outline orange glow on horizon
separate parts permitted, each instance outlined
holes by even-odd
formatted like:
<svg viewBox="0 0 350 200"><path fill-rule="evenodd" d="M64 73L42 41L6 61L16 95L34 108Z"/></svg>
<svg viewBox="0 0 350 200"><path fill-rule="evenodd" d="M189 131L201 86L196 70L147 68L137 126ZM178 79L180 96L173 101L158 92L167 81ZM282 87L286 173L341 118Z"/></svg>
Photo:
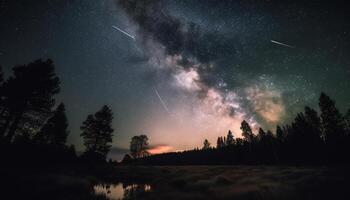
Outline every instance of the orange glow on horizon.
<svg viewBox="0 0 350 200"><path fill-rule="evenodd" d="M159 145L161 146L157 146L150 149L147 151L151 154L159 154L169 152L173 150L173 147L166 145Z"/></svg>

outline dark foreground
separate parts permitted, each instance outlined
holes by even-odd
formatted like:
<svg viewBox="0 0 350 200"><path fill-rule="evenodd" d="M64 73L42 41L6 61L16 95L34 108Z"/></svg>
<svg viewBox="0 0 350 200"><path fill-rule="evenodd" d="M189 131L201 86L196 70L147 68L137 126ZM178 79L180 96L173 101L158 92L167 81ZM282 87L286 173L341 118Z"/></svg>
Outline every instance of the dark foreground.
<svg viewBox="0 0 350 200"><path fill-rule="evenodd" d="M2 179L7 181L3 194L8 197L3 199L127 199L222 199L337 199L349 199L350 195L349 173L346 167L287 167L265 166L186 166L138 167L120 166L107 173L96 176L83 175L78 172L70 173L63 172L59 174L47 172L43 173L19 174L15 176L2 174Z"/></svg>

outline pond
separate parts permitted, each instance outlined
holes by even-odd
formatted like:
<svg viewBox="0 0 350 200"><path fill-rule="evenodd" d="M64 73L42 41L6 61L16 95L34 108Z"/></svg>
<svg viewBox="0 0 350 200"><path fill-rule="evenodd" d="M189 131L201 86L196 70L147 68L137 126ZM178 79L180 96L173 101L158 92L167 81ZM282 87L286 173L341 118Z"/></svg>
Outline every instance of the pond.
<svg viewBox="0 0 350 200"><path fill-rule="evenodd" d="M94 190L95 194L99 195L103 195L107 197L108 199L113 200L131 199L137 195L147 192L151 191L151 186L148 184L129 184L127 185L122 183L118 183L116 184L99 184L94 186Z"/></svg>

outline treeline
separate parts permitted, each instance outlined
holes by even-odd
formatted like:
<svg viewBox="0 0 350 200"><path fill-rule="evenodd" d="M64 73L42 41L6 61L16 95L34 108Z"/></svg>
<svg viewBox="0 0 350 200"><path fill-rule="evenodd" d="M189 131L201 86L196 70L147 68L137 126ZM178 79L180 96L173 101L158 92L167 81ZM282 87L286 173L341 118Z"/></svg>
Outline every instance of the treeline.
<svg viewBox="0 0 350 200"><path fill-rule="evenodd" d="M94 114L90 114L82 124L81 129L81 134L86 148L83 154L78 157L74 145L67 145L67 140L69 133L65 107L64 103L56 104L55 96L60 92L60 81L55 72L55 66L52 60L49 59L45 61L38 59L26 65L19 65L12 68L13 73L6 80L0 65L0 153L1 167L8 165L13 167L17 163L28 165L52 165L60 163L69 164L81 162L105 162L107 154L111 148L113 128L111 127L113 116L111 109L106 106L104 106Z"/></svg>
<svg viewBox="0 0 350 200"><path fill-rule="evenodd" d="M349 155L350 149L350 110L343 116L335 106L335 101L322 92L319 98L319 106L320 114L315 110L309 107L305 107L304 112L298 113L293 122L283 126L277 126L274 134L272 131L264 131L261 127L255 135L249 124L245 120L241 124L242 138L235 138L230 130L226 137L218 137L216 147L212 147L209 141L205 139L202 148L181 152L166 153L157 155L145 156L141 158L133 159L127 156L123 163L130 164L155 165L194 165L198 164L205 165L230 164L305 164L309 165L326 164L348 164L350 161Z"/></svg>

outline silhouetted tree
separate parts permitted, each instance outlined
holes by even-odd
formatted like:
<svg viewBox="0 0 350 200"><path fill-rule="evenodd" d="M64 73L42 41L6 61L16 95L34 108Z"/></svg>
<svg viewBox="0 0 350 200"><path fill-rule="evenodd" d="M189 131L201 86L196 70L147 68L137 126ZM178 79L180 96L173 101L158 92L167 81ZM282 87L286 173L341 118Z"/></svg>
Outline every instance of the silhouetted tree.
<svg viewBox="0 0 350 200"><path fill-rule="evenodd" d="M266 136L266 132L261 128L259 128L258 135L259 140L263 140Z"/></svg>
<svg viewBox="0 0 350 200"><path fill-rule="evenodd" d="M321 112L321 119L323 131L324 138L327 145L329 149L329 156L328 154L329 159L339 161L344 158L343 153L345 150L346 143L345 132L345 124L344 119L341 114L335 106L335 103L331 98L322 92L319 99L319 105Z"/></svg>
<svg viewBox="0 0 350 200"><path fill-rule="evenodd" d="M204 139L203 148L180 152L175 152L149 156L145 158L130 161L134 163L157 165L182 164L186 165L199 164L267 164L310 164L339 163L344 164L349 162L348 153L350 150L350 135L349 131L350 111L342 117L332 100L324 94L321 94L320 102L321 114L321 119L315 110L306 106L304 112L298 113L292 123L276 127L276 136L269 130L265 132L261 127L256 137L253 133L247 121L243 121L241 125L242 135L244 139L238 138L231 144L229 148L222 148L231 142L230 130L227 137L218 137L217 142L217 148L212 149L208 140ZM335 133L336 129L340 133Z"/></svg>
<svg viewBox="0 0 350 200"><path fill-rule="evenodd" d="M243 146L244 142L245 141L241 138L237 138L235 142L236 142L236 146Z"/></svg>
<svg viewBox="0 0 350 200"><path fill-rule="evenodd" d="M84 140L84 144L86 148L86 153L94 153L100 156L105 160L108 152L110 151L112 140L112 136L113 131L112 124L113 115L112 111L109 107L105 105L97 112L94 115L90 114L84 122L80 129L84 132L80 133Z"/></svg>
<svg viewBox="0 0 350 200"><path fill-rule="evenodd" d="M349 108L344 116L344 119L346 124L347 136L349 136L350 134L350 110Z"/></svg>
<svg viewBox="0 0 350 200"><path fill-rule="evenodd" d="M206 150L212 148L210 146L212 145L210 143L206 138L203 143L203 148L201 149Z"/></svg>
<svg viewBox="0 0 350 200"><path fill-rule="evenodd" d="M66 143L67 138L69 133L67 130L68 125L68 121L65 112L65 107L63 103L61 103L54 112L52 117L50 117L44 125L40 132L37 134L36 138L37 142L41 143L42 144L49 144L57 146L64 146Z"/></svg>
<svg viewBox="0 0 350 200"><path fill-rule="evenodd" d="M226 145L230 145L234 144L234 137L231 131L232 130L229 130L227 136Z"/></svg>
<svg viewBox="0 0 350 200"><path fill-rule="evenodd" d="M3 70L1 64L0 67L0 85L2 85L4 80L4 75Z"/></svg>
<svg viewBox="0 0 350 200"><path fill-rule="evenodd" d="M69 154L74 156L75 158L77 154L76 155L76 150L74 145L70 145L69 144L68 151Z"/></svg>
<svg viewBox="0 0 350 200"><path fill-rule="evenodd" d="M320 160L320 155L322 154L321 149L322 141L321 137L320 120L316 111L308 107L305 107L305 113L298 113L291 127L288 131L287 139L286 144L287 145L285 149L288 153L287 157L289 157L294 160L298 162L308 163L311 162L310 157L313 157L312 161L316 161ZM299 147L294 149L293 147ZM312 148L309 147L312 146Z"/></svg>
<svg viewBox="0 0 350 200"><path fill-rule="evenodd" d="M2 88L4 83L4 75L1 64L0 67L0 103L1 109L3 105L1 103L3 96L3 92Z"/></svg>
<svg viewBox="0 0 350 200"><path fill-rule="evenodd" d="M5 118L6 112L6 108L4 102L5 104L4 97L5 99L3 87L4 81L4 75L1 64L0 66L0 139L2 138L4 130L3 131L4 124L5 126L6 116Z"/></svg>
<svg viewBox="0 0 350 200"><path fill-rule="evenodd" d="M311 107L306 106L305 109L305 117L310 127L309 126L310 130L310 137L311 137L316 140L317 139L321 138L321 120L316 111L315 110L310 108Z"/></svg>
<svg viewBox="0 0 350 200"><path fill-rule="evenodd" d="M324 131L326 142L335 142L340 139L341 139L343 134L344 134L344 122L342 118L341 114L335 106L335 103L330 97L323 93L321 93L319 100L319 104L321 112L321 116L322 124Z"/></svg>
<svg viewBox="0 0 350 200"><path fill-rule="evenodd" d="M225 146L223 140L223 138L222 137L218 137L217 142L217 148L221 148Z"/></svg>
<svg viewBox="0 0 350 200"><path fill-rule="evenodd" d="M6 109L2 111L7 113L4 124L2 128L2 135L6 135L7 141L12 141L13 138L20 125L28 131L38 129L50 113L55 102L53 96L58 93L60 89L59 84L59 80L54 71L54 65L52 60L45 60L47 61L37 60L27 65L14 66L13 71L13 75L4 83L2 88L3 92L3 107Z"/></svg>
<svg viewBox="0 0 350 200"><path fill-rule="evenodd" d="M266 137L269 138L274 138L272 131L268 130L266 133Z"/></svg>
<svg viewBox="0 0 350 200"><path fill-rule="evenodd" d="M141 158L149 155L148 149L149 149L148 137L145 135L141 135L137 136L133 136L130 143L130 152L134 159L135 158Z"/></svg>
<svg viewBox="0 0 350 200"><path fill-rule="evenodd" d="M281 127L278 125L276 127L276 137L279 142L283 142L284 138L285 138L285 134Z"/></svg>
<svg viewBox="0 0 350 200"><path fill-rule="evenodd" d="M347 147L344 152L344 154L346 154L345 152L350 152L350 110L349 108L344 116L344 120L346 125L346 133L345 146ZM348 163L350 162L348 159ZM348 155L344 155L347 156L348 156Z"/></svg>
<svg viewBox="0 0 350 200"><path fill-rule="evenodd" d="M249 125L244 119L241 124L240 130L241 128L242 132L242 135L246 141L251 142L253 141L254 136L250 126Z"/></svg>
<svg viewBox="0 0 350 200"><path fill-rule="evenodd" d="M305 116L307 123L307 127L305 127L305 134L303 135L303 139L305 142L305 146L312 146L313 148L308 153L313 154L309 156L313 156L319 160L321 158L319 155L323 154L322 150L322 146L324 143L322 139L321 124L321 120L319 116L318 115L317 111L306 106L305 109Z"/></svg>
<svg viewBox="0 0 350 200"><path fill-rule="evenodd" d="M132 157L128 154L125 154L122 160L122 163L128 163L132 161Z"/></svg>

